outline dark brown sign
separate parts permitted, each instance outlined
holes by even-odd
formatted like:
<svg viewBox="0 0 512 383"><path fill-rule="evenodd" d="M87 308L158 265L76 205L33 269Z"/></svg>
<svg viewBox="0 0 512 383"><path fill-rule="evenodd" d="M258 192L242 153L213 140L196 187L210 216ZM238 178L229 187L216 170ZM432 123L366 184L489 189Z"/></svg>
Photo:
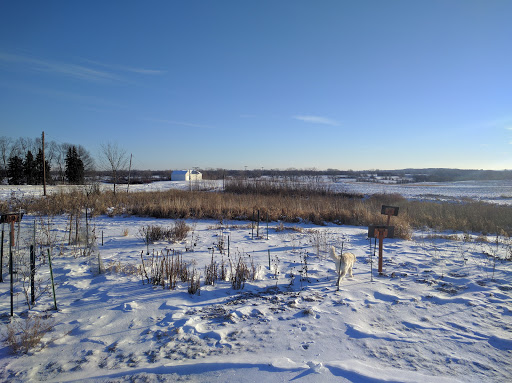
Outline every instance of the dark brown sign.
<svg viewBox="0 0 512 383"><path fill-rule="evenodd" d="M19 222L17 221L22 219L24 213L22 211L21 215L20 213L11 213L1 214L0 219L0 223L4 223Z"/></svg>
<svg viewBox="0 0 512 383"><path fill-rule="evenodd" d="M371 238L380 238L378 237L383 233L385 238L394 238L394 226L378 225L370 225L368 228L368 237Z"/></svg>
<svg viewBox="0 0 512 383"><path fill-rule="evenodd" d="M381 214L391 216L396 216L398 215L399 207L390 206L382 205Z"/></svg>

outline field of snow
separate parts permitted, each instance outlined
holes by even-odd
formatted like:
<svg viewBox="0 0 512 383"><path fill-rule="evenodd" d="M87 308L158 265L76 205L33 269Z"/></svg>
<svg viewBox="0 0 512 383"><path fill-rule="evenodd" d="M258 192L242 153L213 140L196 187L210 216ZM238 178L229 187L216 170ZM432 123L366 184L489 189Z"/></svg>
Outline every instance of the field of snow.
<svg viewBox="0 0 512 383"><path fill-rule="evenodd" d="M322 177L322 184L332 189L340 192L355 193L370 195L378 193L389 194L399 194L408 199L414 199L444 201L458 201L462 199L468 199L504 205L512 205L512 181L474 181L431 183L392 184L361 182L357 182L353 179L342 179L334 183L327 177ZM147 184L128 185L118 185L116 190L133 192L140 191L159 191L173 189L189 190L190 188L206 190L222 190L222 180L206 180L201 182L175 181L160 181ZM20 185L15 186L5 185L0 185L0 199L5 200L13 196L19 197L42 196L42 186ZM63 185L55 186L49 185L46 193L65 192L81 186ZM100 186L102 190L111 190L114 185L101 183Z"/></svg>
<svg viewBox="0 0 512 383"><path fill-rule="evenodd" d="M260 226L260 237L244 222L186 221L193 229L183 243L173 244L163 242L150 245L148 257L138 229L146 225L170 225L175 221L127 217L100 216L91 222L99 244L92 257L79 256L80 247L67 244L67 217L53 217L48 231L48 220L38 221L38 241L49 238L54 242L53 263L58 311L53 311L53 299L49 294L40 298L30 313L49 316L56 326L44 336L41 343L24 355L12 355L4 343L0 349L0 381L107 382L285 382L508 382L512 374L512 262L501 259L511 256L506 245L478 242L474 238L443 239L426 232L415 232L412 240L386 239L384 245L384 275L378 275L366 228L344 226L280 225L271 223L268 233L265 225ZM141 264L141 252L147 265L154 253L174 249L202 275L200 295L189 295L187 283L179 282L175 290L144 284L140 276L129 272ZM205 265L210 263L213 254L215 263L228 262L227 237L231 260L242 258L257 269L257 280L247 281L243 290L234 290L229 281L219 281L213 286L204 286ZM353 278L344 278L337 292L334 263L326 254L330 245L353 252L357 257ZM10 318L9 278L4 264L4 283L0 283L0 304L3 336ZM21 255L25 254L32 234L35 217L24 216L21 227ZM27 312L21 280L16 282L15 321L20 324ZM45 284L49 277L49 265L39 261L38 276ZM98 275L98 252L108 272ZM224 243L224 255L218 250Z"/></svg>
<svg viewBox="0 0 512 383"><path fill-rule="evenodd" d="M339 187L348 192L361 193L367 195L379 193L389 194L394 193L399 194L408 199L439 200L440 201L456 201L462 199L469 199L486 202L507 205L512 205L512 181L503 180L499 181L469 181L398 184L388 184L348 181L335 184Z"/></svg>

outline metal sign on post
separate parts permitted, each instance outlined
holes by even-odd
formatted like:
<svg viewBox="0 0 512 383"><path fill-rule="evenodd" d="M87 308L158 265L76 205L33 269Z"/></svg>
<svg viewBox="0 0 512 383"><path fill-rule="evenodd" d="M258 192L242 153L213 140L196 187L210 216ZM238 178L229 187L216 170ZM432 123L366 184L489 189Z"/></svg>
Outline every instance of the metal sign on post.
<svg viewBox="0 0 512 383"><path fill-rule="evenodd" d="M9 248L10 252L9 259L10 288L11 312L11 316L13 316L14 298L13 300L14 294L14 285L13 276L14 272L13 267L13 257L14 237L15 239L14 230L14 223L20 222L24 214L21 210L20 212L16 213L8 213L0 215L0 223L10 223L10 244Z"/></svg>

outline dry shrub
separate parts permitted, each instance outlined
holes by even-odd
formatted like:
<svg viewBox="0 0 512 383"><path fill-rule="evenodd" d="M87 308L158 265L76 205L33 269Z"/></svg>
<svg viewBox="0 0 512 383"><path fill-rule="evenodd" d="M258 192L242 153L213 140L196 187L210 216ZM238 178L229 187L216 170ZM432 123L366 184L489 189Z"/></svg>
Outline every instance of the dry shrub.
<svg viewBox="0 0 512 383"><path fill-rule="evenodd" d="M191 227L187 225L185 221L181 220L177 220L174 224L171 230L172 234L172 241L175 242L179 242L184 241L187 237L188 233L191 231Z"/></svg>
<svg viewBox="0 0 512 383"><path fill-rule="evenodd" d="M315 182L286 179L271 180L269 179L231 179L226 181L224 190L231 193L238 194L271 195L292 195L296 197L300 196L323 195L330 195L334 194L331 184L319 182Z"/></svg>
<svg viewBox="0 0 512 383"><path fill-rule="evenodd" d="M230 259L231 277L231 282L233 290L239 290L244 288L246 280L256 280L258 269L254 264L252 257L249 266L244 260L243 256L239 256L234 266L234 271L233 268L233 264Z"/></svg>
<svg viewBox="0 0 512 383"><path fill-rule="evenodd" d="M295 225L293 226L284 226L283 222L279 222L279 224L274 228L276 232L282 232L287 230L300 233L304 232L304 229L300 227Z"/></svg>
<svg viewBox="0 0 512 383"><path fill-rule="evenodd" d="M119 262L121 261L110 261L104 269L106 273L114 273L130 275L139 275L140 271L137 265L130 264Z"/></svg>
<svg viewBox="0 0 512 383"><path fill-rule="evenodd" d="M407 222L405 222L402 220L399 221L395 223L392 223L395 229L394 234L395 238L397 238L409 240L412 238L412 230L410 226Z"/></svg>
<svg viewBox="0 0 512 383"><path fill-rule="evenodd" d="M142 280L146 279L148 284L159 285L165 288L166 286L171 290L175 289L178 281L187 282L194 276L189 273L189 264L184 261L181 252L172 250L153 251L152 255L148 256L145 261L144 258L143 252L141 252L141 266L137 269L141 275Z"/></svg>
<svg viewBox="0 0 512 383"><path fill-rule="evenodd" d="M195 268L191 274L191 276L189 280L188 289L188 293L192 295L196 295L194 294L200 295L200 275L196 272Z"/></svg>
<svg viewBox="0 0 512 383"><path fill-rule="evenodd" d="M441 234L437 233L439 234L429 234L424 236L425 239L435 240L436 239L441 239L445 240L458 241L462 239L456 234ZM464 237L465 236L461 237L464 238Z"/></svg>
<svg viewBox="0 0 512 383"><path fill-rule="evenodd" d="M276 232L281 232L285 230L285 226L284 226L283 222L279 222L277 226L274 228Z"/></svg>
<svg viewBox="0 0 512 383"><path fill-rule="evenodd" d="M171 237L170 229L157 225L147 225L139 228L139 235L143 240L145 244L153 243L159 241L165 240Z"/></svg>
<svg viewBox="0 0 512 383"><path fill-rule="evenodd" d="M144 243L153 243L159 241L168 241L173 243L182 241L186 239L191 227L186 224L184 220L177 220L171 227L167 227L156 225L149 225L139 228L139 237L143 239Z"/></svg>
<svg viewBox="0 0 512 383"><path fill-rule="evenodd" d="M212 255L210 264L205 265L205 285L214 285L218 278L218 268L217 264L214 260L214 253L212 250Z"/></svg>
<svg viewBox="0 0 512 383"><path fill-rule="evenodd" d="M246 280L249 278L249 269L246 264L240 256L237 263L236 263L234 272L231 273L231 279L232 289L239 290L244 288Z"/></svg>
<svg viewBox="0 0 512 383"><path fill-rule="evenodd" d="M25 354L39 344L44 335L53 329L54 325L54 321L37 315L33 315L23 319L21 318L13 321L7 325L7 336L5 340L6 345L10 348L13 353L18 354Z"/></svg>
<svg viewBox="0 0 512 383"><path fill-rule="evenodd" d="M212 263L205 266L205 280L204 284L207 285L211 285L213 286L218 279L218 267L216 263L212 262Z"/></svg>

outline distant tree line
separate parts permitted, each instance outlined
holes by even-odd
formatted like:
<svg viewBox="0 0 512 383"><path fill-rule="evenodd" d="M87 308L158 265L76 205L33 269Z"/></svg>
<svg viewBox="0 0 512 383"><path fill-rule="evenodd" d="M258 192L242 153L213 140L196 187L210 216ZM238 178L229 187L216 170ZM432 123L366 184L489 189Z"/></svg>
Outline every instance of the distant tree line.
<svg viewBox="0 0 512 383"><path fill-rule="evenodd" d="M43 166L43 156L42 151L40 148L35 159L30 149L28 150L24 158L17 155L9 156L8 162L7 175L9 180L9 184L19 185L20 184L27 184L34 185L43 183L44 167L46 168L46 172L50 175L50 166L47 160L45 161Z"/></svg>
<svg viewBox="0 0 512 383"><path fill-rule="evenodd" d="M41 184L43 180L43 166L46 167L47 183L59 183L82 184L94 178L105 180L109 180L115 184L136 183L145 183L161 180L170 180L172 170L132 170L129 174L127 170L128 157L125 151L113 144L102 145L99 161L101 170L96 170L94 160L90 153L81 145L51 141L45 141L45 161L43 165L41 138L22 138L14 139L4 136L0 138L0 182L12 184ZM482 180L512 180L512 170L497 171L436 168L388 170L371 169L362 171L332 169L320 170L315 168L301 169L292 168L284 169L247 169L232 169L212 168L200 169L205 180L219 180L229 178L257 178L261 177L276 178L284 177L291 180L299 180L306 177L311 181L320 181L326 176L335 181L341 178L366 179L369 173L381 178L390 177L399 177L417 182L440 182Z"/></svg>
<svg viewBox="0 0 512 383"><path fill-rule="evenodd" d="M94 161L91 155L83 146L66 143L57 143L53 141L45 142L45 160L43 165L42 139L20 138L15 140L4 136L0 139L0 180L6 180L10 184L14 185L27 184L31 185L42 184L44 171L46 171L46 180L47 184L58 183L83 184L87 174L91 174L94 170Z"/></svg>
<svg viewBox="0 0 512 383"><path fill-rule="evenodd" d="M499 171L491 170L470 170L462 169L428 168L426 169L415 169L385 170L373 169L361 171L330 169L325 170L309 169L287 169L283 170L275 169L230 170L224 169L207 169L201 170L204 179L242 178L275 177L283 177L291 179L297 179L301 177L306 177L314 180L321 176L326 176L335 181L341 177L367 180L369 172L376 178L378 177L384 179L394 177L399 177L402 179L411 179L411 182L446 182L480 180L512 180L512 170L503 170Z"/></svg>

